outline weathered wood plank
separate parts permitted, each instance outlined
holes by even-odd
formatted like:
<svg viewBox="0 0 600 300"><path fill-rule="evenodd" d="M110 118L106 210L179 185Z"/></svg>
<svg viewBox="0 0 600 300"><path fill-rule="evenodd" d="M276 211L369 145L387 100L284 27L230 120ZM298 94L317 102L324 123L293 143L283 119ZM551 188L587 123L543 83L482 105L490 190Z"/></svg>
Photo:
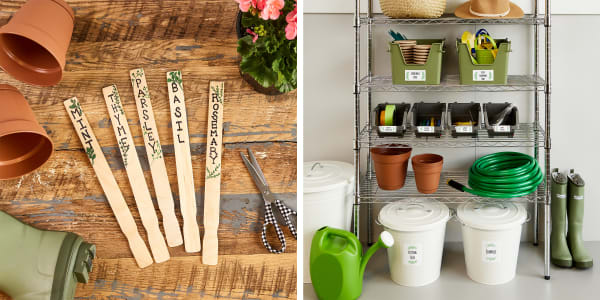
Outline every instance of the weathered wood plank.
<svg viewBox="0 0 600 300"><path fill-rule="evenodd" d="M221 39L225 36L235 36L235 19L238 9L237 5L234 1L218 0L203 0L189 1L173 0L151 1L138 0L130 1L125 0L111 1L102 0L98 1L68 0L69 5L74 9L76 18L72 41L99 41L110 40L114 41L192 38L200 40L207 39ZM3 1L0 6L0 24L4 23L25 1Z"/></svg>
<svg viewBox="0 0 600 300"><path fill-rule="evenodd" d="M137 268L133 259L110 259L99 257L94 262L94 270L90 274L90 282L86 284L78 284L75 299L196 299L270 299L297 298L296 280L297 276L296 254L266 254L265 255L229 256L223 256L217 266L202 265L198 257L181 257L173 258L167 263L155 264L145 269ZM9 298L0 293L0 300L9 300Z"/></svg>

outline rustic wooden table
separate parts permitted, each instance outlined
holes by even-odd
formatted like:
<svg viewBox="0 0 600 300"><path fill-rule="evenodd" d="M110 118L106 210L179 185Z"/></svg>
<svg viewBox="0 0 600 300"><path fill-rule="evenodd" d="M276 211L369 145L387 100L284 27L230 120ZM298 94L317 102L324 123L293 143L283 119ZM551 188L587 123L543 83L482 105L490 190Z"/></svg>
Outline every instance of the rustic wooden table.
<svg viewBox="0 0 600 300"><path fill-rule="evenodd" d="M89 283L78 285L76 296L81 299L151 299L200 298L253 299L296 298L296 241L287 233L288 249L284 255L269 254L262 244L259 237L263 216L263 202L238 153L248 147L254 151L273 191L291 206L296 208L296 92L279 96L266 96L257 93L241 79L239 72L235 25L237 6L234 0L160 1L126 0L112 1L68 1L75 11L76 19L63 80L57 86L44 88L18 82L5 73L0 73L0 82L16 86L29 101L39 121L54 141L55 151L49 161L37 171L14 180L0 181L0 209L38 228L75 232L97 246L97 256ZM170 248L171 260L142 269L137 267L70 121L62 104L63 100L73 96L79 98L141 232L145 237L102 96L101 88L114 82L118 86L144 169L147 183L152 187L128 71L143 66L147 78L179 219L178 193L165 72L176 69L182 71L189 121L198 209L198 222L202 223L207 114L208 84L211 79L225 81L224 144L221 208L219 235L219 264L215 266L202 265L199 253L187 254L182 246ZM0 24L4 24L25 1L0 1Z"/></svg>

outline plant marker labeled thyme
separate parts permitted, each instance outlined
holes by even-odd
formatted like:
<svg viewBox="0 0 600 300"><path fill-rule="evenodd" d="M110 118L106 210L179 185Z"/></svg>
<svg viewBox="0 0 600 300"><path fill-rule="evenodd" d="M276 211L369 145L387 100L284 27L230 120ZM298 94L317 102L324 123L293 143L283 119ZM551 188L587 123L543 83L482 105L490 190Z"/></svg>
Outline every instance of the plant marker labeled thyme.
<svg viewBox="0 0 600 300"><path fill-rule="evenodd" d="M197 219L197 208L194 185L191 152L190 147L187 116L181 75L180 71L166 72L173 135L173 139L180 200L181 213L183 217L183 234L185 247L185 251L189 253L194 252L199 252L201 248L200 234Z"/></svg>
<svg viewBox="0 0 600 300"><path fill-rule="evenodd" d="M118 223L128 242L130 248L138 266L141 268L145 268L153 263L152 257L144 241L138 231L137 226L109 166L98 142L87 119L84 114L77 98L73 97L64 101L64 105L88 157L109 204L116 218Z"/></svg>
<svg viewBox="0 0 600 300"><path fill-rule="evenodd" d="M120 96L115 85L113 84L102 89L105 100L122 158L142 223L147 232L149 244L155 261L158 263L166 261L170 258L169 252L163 236L160 230L158 219L150 193L148 189L137 153L130 129L128 125L126 116L122 107Z"/></svg>
<svg viewBox="0 0 600 300"><path fill-rule="evenodd" d="M204 226L205 230L203 243L204 247L202 255L203 264L212 265L216 265L218 261L218 231L220 208L221 159L222 152L224 96L224 82L210 82L209 87L207 139L205 189L204 206Z"/></svg>
<svg viewBox="0 0 600 300"><path fill-rule="evenodd" d="M136 104L142 130L144 142L153 182L159 208L163 218L163 225L165 232L167 243L171 248L183 244L183 240L178 220L175 214L174 200L172 194L165 164L161 145L152 107L150 96L143 68L130 70L130 75Z"/></svg>

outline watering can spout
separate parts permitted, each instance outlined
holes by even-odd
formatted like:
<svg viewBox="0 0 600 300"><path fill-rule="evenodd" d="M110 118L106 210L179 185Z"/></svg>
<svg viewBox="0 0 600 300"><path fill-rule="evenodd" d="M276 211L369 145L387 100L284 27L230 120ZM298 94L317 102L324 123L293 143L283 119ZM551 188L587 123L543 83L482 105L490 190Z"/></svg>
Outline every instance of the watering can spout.
<svg viewBox="0 0 600 300"><path fill-rule="evenodd" d="M393 237L388 231L383 231L380 236L378 240L374 245L369 248L361 260L359 278L363 278L364 272L367 264L369 260L373 255L376 251L382 248L388 248L394 245L394 241Z"/></svg>

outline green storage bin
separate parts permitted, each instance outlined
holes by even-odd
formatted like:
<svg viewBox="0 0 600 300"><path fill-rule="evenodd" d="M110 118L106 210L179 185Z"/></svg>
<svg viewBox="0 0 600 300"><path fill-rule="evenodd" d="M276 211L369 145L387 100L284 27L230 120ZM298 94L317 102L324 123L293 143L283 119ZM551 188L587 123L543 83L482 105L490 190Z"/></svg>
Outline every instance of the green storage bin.
<svg viewBox="0 0 600 300"><path fill-rule="evenodd" d="M426 63L422 65L412 64L406 64L399 45L390 42L389 44L391 56L392 70L392 78L393 84L414 85L439 85L440 83L442 60L442 56L445 40L441 39L416 39L418 45L432 45Z"/></svg>
<svg viewBox="0 0 600 300"><path fill-rule="evenodd" d="M466 44L461 43L460 39L457 39L457 44L459 64L460 83L466 85L500 84L507 84L508 57L511 50L511 42L507 39L501 39L495 40L498 46L498 52L494 63L490 64L474 64L469 56L469 50Z"/></svg>

